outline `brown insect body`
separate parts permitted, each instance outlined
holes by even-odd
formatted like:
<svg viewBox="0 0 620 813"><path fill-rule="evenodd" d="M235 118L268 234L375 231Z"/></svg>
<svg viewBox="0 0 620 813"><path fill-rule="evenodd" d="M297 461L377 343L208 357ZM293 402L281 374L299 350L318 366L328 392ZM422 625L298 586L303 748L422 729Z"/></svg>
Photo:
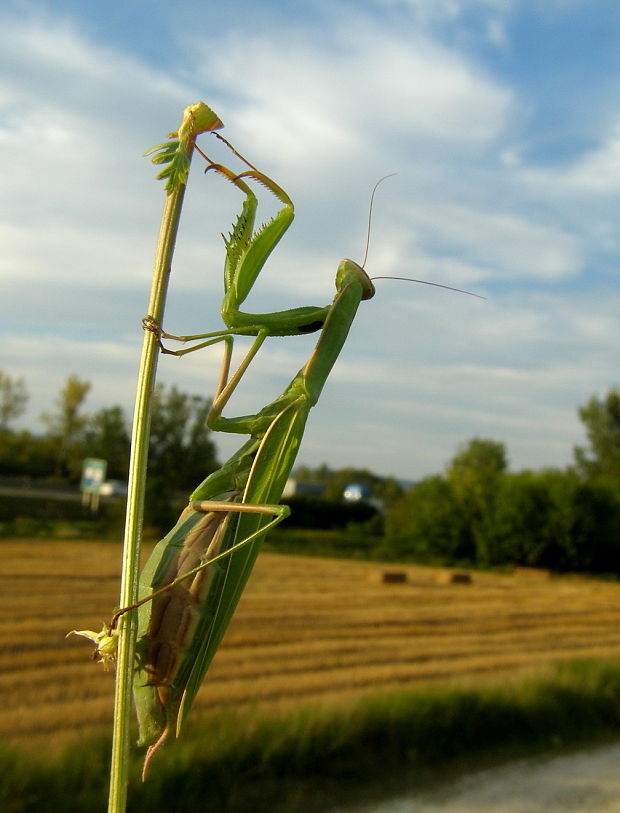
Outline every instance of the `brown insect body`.
<svg viewBox="0 0 620 813"><path fill-rule="evenodd" d="M197 623L202 598L208 590L212 576L212 568L206 568L170 588L154 599L147 636L149 642L146 669L149 674L148 685L156 687L159 698L163 706L167 705L170 687L176 674L183 655L191 640ZM224 535L229 514L219 511L206 513L204 517L187 536L177 556L171 560L157 585L158 590L163 588L219 553Z"/></svg>

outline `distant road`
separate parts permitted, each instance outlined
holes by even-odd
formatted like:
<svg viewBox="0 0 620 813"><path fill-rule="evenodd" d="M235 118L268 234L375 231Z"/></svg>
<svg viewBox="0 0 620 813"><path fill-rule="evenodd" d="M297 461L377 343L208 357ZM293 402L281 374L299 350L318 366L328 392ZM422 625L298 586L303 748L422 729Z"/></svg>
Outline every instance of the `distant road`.
<svg viewBox="0 0 620 813"><path fill-rule="evenodd" d="M534 758L511 763L503 767L477 772L429 792L400 797L377 805L337 809L330 813L570 813L620 813L620 744L594 748L563 756Z"/></svg>
<svg viewBox="0 0 620 813"><path fill-rule="evenodd" d="M0 485L0 497L5 496L22 497L35 499L39 498L43 499L70 500L80 501L82 498L81 492L76 488L71 489L43 488L35 487L30 485L22 486L12 486Z"/></svg>

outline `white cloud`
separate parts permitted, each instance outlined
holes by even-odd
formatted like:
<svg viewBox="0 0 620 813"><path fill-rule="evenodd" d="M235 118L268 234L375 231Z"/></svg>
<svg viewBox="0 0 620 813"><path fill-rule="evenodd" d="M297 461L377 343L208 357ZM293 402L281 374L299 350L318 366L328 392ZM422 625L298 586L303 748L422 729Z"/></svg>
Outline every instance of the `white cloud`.
<svg viewBox="0 0 620 813"><path fill-rule="evenodd" d="M369 22L361 15L349 15L323 42L309 41L303 33L283 27L269 40L225 35L206 52L201 41L194 47L198 75L239 101L234 117L234 129L259 152L290 164L312 162L318 172L344 160L356 161L388 132L393 141L405 136L413 142L433 140L467 149L487 143L501 132L511 114L513 101L510 92L487 76L471 62L422 35L403 35Z"/></svg>
<svg viewBox="0 0 620 813"><path fill-rule="evenodd" d="M479 67L468 49L442 46L428 27L402 29L386 20L377 26L349 8L348 27L337 8L323 38L310 36L290 19L268 35L228 27L206 46L184 30L187 83L145 66L136 56L88 41L74 25L13 23L0 27L0 62L5 67L1 98L0 144L7 159L0 167L4 212L0 229L4 310L1 367L26 377L34 415L46 408L69 372L94 380L89 408L132 401L143 310L163 193L141 152L166 134L199 85L227 125L225 133L292 193L298 212L295 226L270 258L247 311L329 302L338 259L362 253L368 197L375 178L397 168L398 177L383 187L376 207L368 269L373 273L396 273L476 289L484 284L491 296L487 303L402 283L377 283L377 297L361 307L349 340L312 418L302 461L356 464L411 477L438 470L459 443L476 434L506 440L515 467L567 462L579 432L576 406L614 383L619 326L616 292L572 292L569 286L590 264L603 236L616 251L614 230L581 203L618 190L620 130L610 131L597 148L563 170L531 169L507 141L520 101L510 86ZM178 333L217 329L223 258L220 231L227 230L241 204L239 192L214 176L195 173L190 184L170 293L167 326ZM255 410L276 395L309 355L314 339L272 341L260 354L230 411ZM212 392L221 354L214 351L160 363L162 379L204 396ZM481 32L501 47L505 31L497 4L480 2ZM420 2L418 13L458 19L469 4ZM261 221L275 207L261 191ZM574 207L581 210L579 223L566 216ZM230 452L240 439L221 442Z"/></svg>
<svg viewBox="0 0 620 813"><path fill-rule="evenodd" d="M571 190L574 194L603 196L620 194L620 123L616 122L607 133L602 136L600 144L596 148L586 151L571 163L559 167L523 168L523 179L537 188L546 190L546 194L560 196Z"/></svg>
<svg viewBox="0 0 620 813"><path fill-rule="evenodd" d="M412 204L408 209L409 219L415 224L423 244L427 243L431 252L439 242L444 245L444 250L451 249L455 256L474 266L485 269L484 275L504 276L524 278L533 277L543 280L555 280L576 274L583 266L582 248L577 237L553 226L543 226L523 216L499 211L490 211L472 206L447 202L433 200Z"/></svg>
<svg viewBox="0 0 620 813"><path fill-rule="evenodd" d="M402 6L411 10L419 21L425 24L448 21L452 22L473 12L478 12L494 14L506 14L512 7L513 3L508 0L377 0L378 5L385 7L393 7Z"/></svg>

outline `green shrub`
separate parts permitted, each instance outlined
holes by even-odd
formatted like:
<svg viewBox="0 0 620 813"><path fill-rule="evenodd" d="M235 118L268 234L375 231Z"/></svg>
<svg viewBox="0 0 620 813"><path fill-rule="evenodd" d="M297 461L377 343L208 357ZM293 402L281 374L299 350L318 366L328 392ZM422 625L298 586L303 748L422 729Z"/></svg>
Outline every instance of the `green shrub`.
<svg viewBox="0 0 620 813"><path fill-rule="evenodd" d="M444 477L436 476L421 481L390 509L387 515L385 549L391 557L456 565L470 562L484 567L510 564L541 567L559 571L606 573L620 574L620 499L614 485L601 481L585 481L571 471L551 470L536 472L504 473L496 476L493 488L473 505L455 492L451 482Z"/></svg>
<svg viewBox="0 0 620 813"><path fill-rule="evenodd" d="M439 475L423 479L391 507L386 518L386 538L382 549L390 558L397 559L413 558L419 561L441 563L463 563L475 561L476 553L472 529L450 483L444 478Z"/></svg>

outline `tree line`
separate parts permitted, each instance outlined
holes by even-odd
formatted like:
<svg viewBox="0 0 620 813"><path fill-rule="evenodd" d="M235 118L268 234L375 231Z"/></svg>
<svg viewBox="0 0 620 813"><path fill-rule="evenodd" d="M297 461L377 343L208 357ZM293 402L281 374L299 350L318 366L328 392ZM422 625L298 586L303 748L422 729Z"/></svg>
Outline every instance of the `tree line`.
<svg viewBox="0 0 620 813"><path fill-rule="evenodd" d="M620 574L620 393L612 388L603 399L593 396L578 412L586 430L587 446L574 448L574 462L564 469L554 468L509 472L506 445L490 438L474 438L462 445L441 474L426 477L405 491L394 478L381 478L365 469L297 468L297 478L324 484L327 498L320 501L300 497L295 508L301 519L290 517L287 527L333 528L342 526L344 517L338 517L334 509L345 485L352 482L367 486L373 498L384 504L383 515L349 517L348 532L355 535L358 543L341 550L341 539L321 540L321 552L336 555L362 555L380 559L405 560L447 565L487 567L513 565L536 567L554 570ZM303 537L301 545L313 544Z"/></svg>
<svg viewBox="0 0 620 813"><path fill-rule="evenodd" d="M443 473L424 478L406 492L394 478L383 478L365 469L298 466L295 477L324 484L326 491L323 503L302 498L287 526L318 528L343 526L343 509L338 507L345 485L354 482L365 486L385 510L367 519L353 511L345 516L365 538L364 552L377 557L447 564L489 566L511 564L565 570L620 573L620 391L611 388L604 398L594 396L577 412L586 429L587 446L574 448L574 463L564 469L509 472L505 444L491 439L473 438L459 449ZM0 371L0 476L61 479L78 483L84 457L102 457L108 461L108 478L126 480L129 455L129 427L121 406L112 406L89 414L84 407L91 383L69 375L56 397L52 410L41 416L47 431L40 435L11 429L11 424L23 414L29 399L25 383ZM158 384L154 396L147 487L147 522L164 527L171 522L187 493L219 465L206 421L210 400Z"/></svg>
<svg viewBox="0 0 620 813"><path fill-rule="evenodd" d="M12 429L11 424L23 414L29 401L24 379L12 377L0 369L0 476L63 481L76 484L80 481L83 460L88 457L98 457L107 460L107 479L127 480L130 445L130 427L121 406L110 406L89 414L84 407L92 384L74 375L69 375L55 398L52 410L40 416L46 428L42 434ZM219 465L206 420L211 403L209 399L183 392L174 387L158 384L155 390L152 410L147 493L147 512L151 523L168 522L172 514L171 506L178 494L186 494Z"/></svg>
<svg viewBox="0 0 620 813"><path fill-rule="evenodd" d="M620 573L620 393L612 388L603 399L594 395L578 412L585 426L588 446L574 448L574 463L566 468L508 473L506 450L502 443L488 439L474 438L462 447L446 468L445 473L425 478L390 506L386 516L383 552L394 558L410 558L427 562L489 566L511 564L569 571Z"/></svg>

